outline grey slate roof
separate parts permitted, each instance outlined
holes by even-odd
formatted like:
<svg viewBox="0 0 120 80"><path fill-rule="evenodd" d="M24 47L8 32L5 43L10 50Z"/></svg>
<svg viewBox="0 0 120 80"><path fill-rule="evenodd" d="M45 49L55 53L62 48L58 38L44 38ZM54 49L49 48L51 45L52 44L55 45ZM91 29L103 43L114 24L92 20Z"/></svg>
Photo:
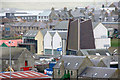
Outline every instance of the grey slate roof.
<svg viewBox="0 0 120 80"><path fill-rule="evenodd" d="M50 30L51 29L44 29L42 31L41 29L41 33L43 34L44 37L46 33L46 32Z"/></svg>
<svg viewBox="0 0 120 80"><path fill-rule="evenodd" d="M22 48L11 48L11 59L18 59L18 58L22 53L24 51L28 49ZM9 59L10 51L10 49L5 47L0 47L0 51L1 49L0 54L0 59Z"/></svg>
<svg viewBox="0 0 120 80"><path fill-rule="evenodd" d="M67 39L67 32L58 32L62 39Z"/></svg>
<svg viewBox="0 0 120 80"><path fill-rule="evenodd" d="M46 24L42 22L34 22L32 26L41 28L45 28L46 26Z"/></svg>
<svg viewBox="0 0 120 80"><path fill-rule="evenodd" d="M21 22L16 22L16 23L11 26L19 26L23 23Z"/></svg>
<svg viewBox="0 0 120 80"><path fill-rule="evenodd" d="M55 32L49 32L51 36L54 36Z"/></svg>
<svg viewBox="0 0 120 80"><path fill-rule="evenodd" d="M96 59L90 59L92 63L96 66L99 64L100 60Z"/></svg>
<svg viewBox="0 0 120 80"><path fill-rule="evenodd" d="M62 61L64 61L64 65L65 69L78 69L81 65L86 57L84 56L72 56L68 55L70 56L65 55L67 56L62 56L62 57L57 63L54 67L55 68L60 68L61 62Z"/></svg>
<svg viewBox="0 0 120 80"><path fill-rule="evenodd" d="M85 77L98 78L111 78L114 73L116 72L117 68L113 68L99 67L88 67L78 76L81 77Z"/></svg>
<svg viewBox="0 0 120 80"><path fill-rule="evenodd" d="M105 53L109 53L111 56L111 54L108 50L104 49L82 49L80 50L84 56L87 55L96 55L96 53L100 53L98 54L106 56L108 55Z"/></svg>
<svg viewBox="0 0 120 80"><path fill-rule="evenodd" d="M19 26L32 26L33 22L24 22Z"/></svg>
<svg viewBox="0 0 120 80"><path fill-rule="evenodd" d="M46 10L48 11L44 11L38 16L49 16L51 13L51 11Z"/></svg>
<svg viewBox="0 0 120 80"><path fill-rule="evenodd" d="M57 25L56 25L54 29L58 29L56 30L61 29L68 29L68 27L69 21L62 21Z"/></svg>
<svg viewBox="0 0 120 80"><path fill-rule="evenodd" d="M30 30L26 32L23 36L24 37L35 37L39 31L40 30Z"/></svg>
<svg viewBox="0 0 120 80"><path fill-rule="evenodd" d="M84 17L85 15L79 11L81 10L79 9L75 9L77 10L71 11L71 13L74 18L79 17Z"/></svg>

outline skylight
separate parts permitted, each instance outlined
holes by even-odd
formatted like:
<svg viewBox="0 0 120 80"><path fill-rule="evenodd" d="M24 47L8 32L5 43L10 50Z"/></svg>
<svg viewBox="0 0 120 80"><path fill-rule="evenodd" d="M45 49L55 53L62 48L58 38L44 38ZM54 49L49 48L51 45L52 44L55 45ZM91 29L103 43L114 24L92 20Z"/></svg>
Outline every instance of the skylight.
<svg viewBox="0 0 120 80"><path fill-rule="evenodd" d="M96 76L97 74L98 73L93 74Z"/></svg>
<svg viewBox="0 0 120 80"><path fill-rule="evenodd" d="M98 56L100 56L100 54L98 53L95 54Z"/></svg>
<svg viewBox="0 0 120 80"><path fill-rule="evenodd" d="M76 62L75 67L77 67L78 63L77 64Z"/></svg>
<svg viewBox="0 0 120 80"><path fill-rule="evenodd" d="M105 54L108 56L110 56L110 54L108 53Z"/></svg>
<svg viewBox="0 0 120 80"><path fill-rule="evenodd" d="M66 65L69 66L71 64L69 63Z"/></svg>
<svg viewBox="0 0 120 80"><path fill-rule="evenodd" d="M104 77L105 77L109 74L105 74Z"/></svg>

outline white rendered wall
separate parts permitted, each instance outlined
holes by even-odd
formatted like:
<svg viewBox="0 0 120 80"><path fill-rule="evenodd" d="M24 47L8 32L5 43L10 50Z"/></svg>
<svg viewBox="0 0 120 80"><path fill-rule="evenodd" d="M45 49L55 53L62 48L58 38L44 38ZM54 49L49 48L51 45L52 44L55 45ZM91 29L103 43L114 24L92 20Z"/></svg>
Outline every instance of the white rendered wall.
<svg viewBox="0 0 120 80"><path fill-rule="evenodd" d="M109 48L111 45L111 39L109 38L105 38L103 39L95 39L95 43L96 49L106 49L105 45L109 45L110 46L106 48Z"/></svg>
<svg viewBox="0 0 120 80"><path fill-rule="evenodd" d="M59 34L57 33L59 32L56 32L53 37L53 49L62 48L62 40ZM60 45L60 43L61 43L61 44Z"/></svg>
<svg viewBox="0 0 120 80"><path fill-rule="evenodd" d="M44 37L44 49L52 49L52 43L51 45L52 37L48 31L47 32Z"/></svg>
<svg viewBox="0 0 120 80"><path fill-rule="evenodd" d="M101 38L101 36L105 36L107 39L108 35L108 30L107 29L103 24L99 23L95 28L93 31L94 31L94 38Z"/></svg>

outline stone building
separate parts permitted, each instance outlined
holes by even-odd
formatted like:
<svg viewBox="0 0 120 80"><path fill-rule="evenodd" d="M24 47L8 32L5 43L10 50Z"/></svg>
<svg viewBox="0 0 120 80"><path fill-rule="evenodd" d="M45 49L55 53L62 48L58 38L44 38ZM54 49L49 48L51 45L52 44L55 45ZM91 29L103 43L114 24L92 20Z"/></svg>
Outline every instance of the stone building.
<svg viewBox="0 0 120 80"><path fill-rule="evenodd" d="M72 78L78 78L78 75L88 66L93 66L93 64L88 57L82 56L62 56L62 57L58 62L53 68L53 77L54 79L59 78L61 78L65 76L65 75L69 75L71 79Z"/></svg>
<svg viewBox="0 0 120 80"><path fill-rule="evenodd" d="M34 57L33 59L32 55L27 49L23 48L12 48L0 47L0 48L2 51L0 53L1 57L0 55L0 59L2 62L2 71L4 71L8 68L10 63L9 64L10 58L9 59L10 54L10 48L11 50L11 65L14 71L28 70L33 68L34 66Z"/></svg>

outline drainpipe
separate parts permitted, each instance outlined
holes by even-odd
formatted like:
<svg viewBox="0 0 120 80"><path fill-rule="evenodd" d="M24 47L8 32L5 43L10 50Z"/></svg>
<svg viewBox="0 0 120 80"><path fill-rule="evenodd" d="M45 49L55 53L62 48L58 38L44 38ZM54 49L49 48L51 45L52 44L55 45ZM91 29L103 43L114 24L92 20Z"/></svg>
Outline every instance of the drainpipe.
<svg viewBox="0 0 120 80"><path fill-rule="evenodd" d="M52 38L52 55L54 55L53 52L53 35Z"/></svg>
<svg viewBox="0 0 120 80"><path fill-rule="evenodd" d="M77 70L77 80L78 80L78 68Z"/></svg>

